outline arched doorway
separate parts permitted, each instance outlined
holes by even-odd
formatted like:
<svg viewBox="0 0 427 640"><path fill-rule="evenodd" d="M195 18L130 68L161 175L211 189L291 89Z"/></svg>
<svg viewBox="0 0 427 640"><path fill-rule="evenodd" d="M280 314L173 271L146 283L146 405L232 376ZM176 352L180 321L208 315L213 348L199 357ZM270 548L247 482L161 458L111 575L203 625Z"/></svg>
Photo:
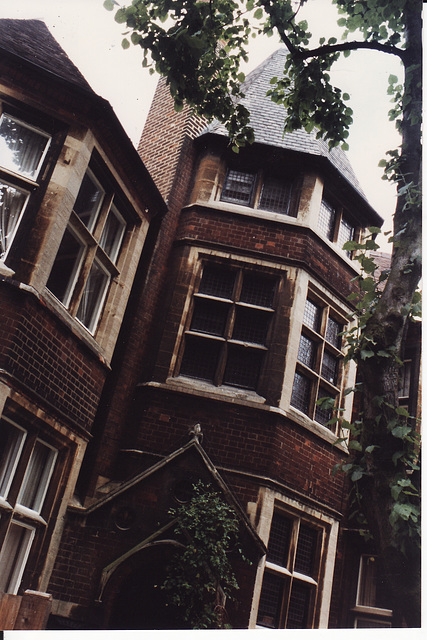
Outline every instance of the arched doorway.
<svg viewBox="0 0 427 640"><path fill-rule="evenodd" d="M167 543L154 545L142 550L126 562L126 566L115 576L111 576L111 596L106 599L105 606L109 609L107 627L109 629L136 630L154 630L183 629L187 628L183 622L179 611L167 602L164 591L160 588L166 577L166 570L171 556L176 550L176 546Z"/></svg>

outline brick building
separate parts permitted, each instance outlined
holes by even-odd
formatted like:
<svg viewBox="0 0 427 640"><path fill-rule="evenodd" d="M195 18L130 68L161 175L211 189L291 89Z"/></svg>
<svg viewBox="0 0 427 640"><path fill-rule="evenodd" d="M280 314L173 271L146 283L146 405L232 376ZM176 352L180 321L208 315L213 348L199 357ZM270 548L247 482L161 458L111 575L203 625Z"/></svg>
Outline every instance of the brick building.
<svg viewBox="0 0 427 640"><path fill-rule="evenodd" d="M169 558L181 541L175 538L168 509L187 499L190 486L200 479L213 485L237 512L243 548L253 564L234 563L241 588L236 602L226 605L231 626L239 628L316 628L389 625L392 613L376 594L372 550L363 547L346 525L347 489L342 475L332 475L333 466L348 456L336 426L330 424L331 410L318 405L317 399L330 396L348 419L352 411L351 397L342 392L356 380L354 366L344 364L342 339L357 264L342 247L347 240L363 237L365 228L382 222L364 196L344 153L302 131L282 135L283 109L264 96L272 78L283 71L285 52L280 49L247 77L245 91L256 143L234 155L223 126L195 117L188 108L176 114L164 82L159 83L138 149L140 158L125 138L108 104L92 93L67 59L61 78L39 68L31 83L22 75L33 62L9 46L6 61L20 61L11 86L1 87L5 106L18 100L17 84L27 87L32 131L53 139L53 121L63 134L43 183L30 184L39 199L7 248L2 285L12 328L5 334L2 354L24 352L19 377L12 368L22 361L11 357L2 368L7 399L2 423L21 429L41 429L43 447L60 451L50 438L63 436L63 464L55 463L57 497L45 499L39 528L27 560L6 597L24 598L25 589L47 592L51 601L50 629L138 629L183 628L179 616L166 608L159 585L165 577ZM85 284L93 268L81 259L80 276L68 257L78 241L89 243L92 264L109 270L109 215L84 208L85 193L106 192L106 176L120 196L113 203L114 229L126 229L122 249L103 290L101 272L93 273L94 287ZM41 23L0 21L0 28L45 31ZM15 508L7 496L1 498L15 527L21 522L20 492ZM45 60L64 56L44 33ZM84 381L67 407L69 379ZM66 361L48 382L42 379L52 350L50 369ZM36 325L44 337L37 363L34 339ZM48 114L52 127L42 126L37 111ZM71 461L67 438L78 452ZM0 177L12 186L6 166ZM87 289L87 313L82 304Z"/></svg>
<svg viewBox="0 0 427 640"><path fill-rule="evenodd" d="M0 20L0 290L1 320L0 339L0 593L0 628L25 628L45 625L51 597L46 595L67 507L71 500L87 443L91 440L93 425L105 381L110 375L114 350L135 275L144 268L139 258L151 252L165 203L107 101L96 95L50 34L45 25L38 21Z"/></svg>

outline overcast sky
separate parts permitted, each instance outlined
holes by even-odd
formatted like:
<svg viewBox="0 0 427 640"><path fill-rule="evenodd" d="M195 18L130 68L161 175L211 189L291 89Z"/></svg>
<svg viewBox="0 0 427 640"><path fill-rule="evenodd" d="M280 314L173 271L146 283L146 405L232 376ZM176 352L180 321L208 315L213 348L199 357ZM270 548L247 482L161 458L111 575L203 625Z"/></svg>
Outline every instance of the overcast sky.
<svg viewBox="0 0 427 640"><path fill-rule="evenodd" d="M56 39L86 78L96 93L109 100L132 141L137 144L158 79L141 66L142 53L139 47L132 47L124 52L121 47L122 33L126 27L115 23L112 13L102 8L103 0L0 0L0 18L36 18L44 20ZM388 149L395 148L400 142L392 124L388 122L387 113L391 106L386 92L390 73L401 74L400 66L396 57L376 52L354 52L349 58L339 63L332 77L335 83L350 94L355 121L351 131L349 157L358 178L370 202L386 220L385 228L391 228L391 219L395 203L395 189L381 179L382 171L377 165ZM337 15L329 0L311 0L301 16L309 21L311 31L315 37L338 35L340 31L336 26ZM279 40L273 37L254 40L251 49L248 70L255 67L279 46ZM387 243L381 247L388 251Z"/></svg>

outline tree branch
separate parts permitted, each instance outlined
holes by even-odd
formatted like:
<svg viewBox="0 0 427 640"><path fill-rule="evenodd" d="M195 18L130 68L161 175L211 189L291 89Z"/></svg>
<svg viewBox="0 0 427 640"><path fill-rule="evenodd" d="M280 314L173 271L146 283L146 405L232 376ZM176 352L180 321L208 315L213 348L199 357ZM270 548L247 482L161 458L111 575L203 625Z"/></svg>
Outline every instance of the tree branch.
<svg viewBox="0 0 427 640"><path fill-rule="evenodd" d="M290 43L291 45L290 51L292 55L302 59L306 59L312 57L319 57L333 53L362 49L375 50L389 54L395 55L404 60L406 53L406 51L392 45L383 44L379 42L359 41L352 41L339 44L329 45L324 45L314 49L308 50L303 50L299 49ZM288 43L290 39L286 38L287 42L284 43L289 47Z"/></svg>

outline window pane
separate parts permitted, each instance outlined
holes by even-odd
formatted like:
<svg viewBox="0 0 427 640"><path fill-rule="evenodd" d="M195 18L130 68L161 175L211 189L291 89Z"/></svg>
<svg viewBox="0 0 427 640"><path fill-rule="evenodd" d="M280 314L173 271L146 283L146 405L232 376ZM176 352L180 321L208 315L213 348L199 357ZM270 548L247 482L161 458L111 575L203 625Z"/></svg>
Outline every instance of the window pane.
<svg viewBox="0 0 427 640"><path fill-rule="evenodd" d="M251 343L261 344L265 344L271 313L249 308L241 307L236 307L236 317L233 332L233 339Z"/></svg>
<svg viewBox="0 0 427 640"><path fill-rule="evenodd" d="M5 168L30 179L36 179L46 150L50 139L48 135L33 129L3 113L0 120L0 164Z"/></svg>
<svg viewBox="0 0 427 640"><path fill-rule="evenodd" d="M281 179L268 177L264 181L262 188L259 206L260 209L281 213L288 214L290 204L291 188L291 184Z"/></svg>
<svg viewBox="0 0 427 640"><path fill-rule="evenodd" d="M4 257L11 245L13 239L26 203L29 196L27 192L7 184L0 181L0 260Z"/></svg>
<svg viewBox="0 0 427 640"><path fill-rule="evenodd" d="M209 295L222 298L231 299L233 296L234 285L237 272L213 265L205 265L202 278L199 289L199 292Z"/></svg>
<svg viewBox="0 0 427 640"><path fill-rule="evenodd" d="M303 322L306 326L319 333L320 329L321 313L321 308L310 300L307 298L305 305L303 320Z"/></svg>
<svg viewBox="0 0 427 640"><path fill-rule="evenodd" d="M90 172L86 172L79 190L73 209L74 211L90 231L93 229L105 192L95 180L92 176Z"/></svg>
<svg viewBox="0 0 427 640"><path fill-rule="evenodd" d="M287 566L290 537L292 526L292 521L288 518L279 513L274 513L271 525L269 539L268 543L267 560L282 566Z"/></svg>
<svg viewBox="0 0 427 640"><path fill-rule="evenodd" d="M182 361L180 372L183 375L213 382L214 380L222 343L215 340L204 339L188 335L186 338L185 349Z"/></svg>
<svg viewBox="0 0 427 640"><path fill-rule="evenodd" d="M296 372L294 378L292 394L291 399L291 405L303 412L307 413L309 409L310 395L310 380L304 376Z"/></svg>
<svg viewBox="0 0 427 640"><path fill-rule="evenodd" d="M100 246L114 263L117 261L126 226L124 221L113 208L109 212L100 240Z"/></svg>
<svg viewBox="0 0 427 640"><path fill-rule="evenodd" d="M23 526L12 521L3 545L0 557L0 591L8 593L16 594L19 588L26 561L34 535L34 529Z"/></svg>
<svg viewBox="0 0 427 640"><path fill-rule="evenodd" d="M265 572L263 579L262 589L260 597L258 612L258 624L271 628L279 628L279 620L281 603L283 594L284 580L278 575L267 572Z"/></svg>
<svg viewBox="0 0 427 640"><path fill-rule="evenodd" d="M330 383L336 385L337 380L338 364L338 359L325 350L323 356L321 376Z"/></svg>
<svg viewBox="0 0 427 640"><path fill-rule="evenodd" d="M310 600L310 588L306 585L299 583L294 580L293 582L289 604L286 628L292 628L296 629L307 628L309 606Z"/></svg>
<svg viewBox="0 0 427 640"><path fill-rule="evenodd" d="M196 298L194 302L194 309L191 324L191 330L197 331L214 335L220 336L224 335L227 319L231 304L200 298Z"/></svg>
<svg viewBox="0 0 427 640"><path fill-rule="evenodd" d="M240 301L249 304L271 308L272 308L273 304L276 280L272 278L252 273L245 273L243 277L242 289L240 296Z"/></svg>
<svg viewBox="0 0 427 640"><path fill-rule="evenodd" d="M76 316L89 331L94 331L99 312L109 281L110 277L101 267L97 262L94 262L91 268L85 284L82 296Z"/></svg>
<svg viewBox="0 0 427 640"><path fill-rule="evenodd" d="M333 240L336 214L334 207L324 200L322 200L320 207L318 222L318 226L319 230L324 236L330 240Z"/></svg>
<svg viewBox="0 0 427 640"><path fill-rule="evenodd" d="M323 408L317 405L316 404L315 415L315 420L321 424L327 426L333 430L336 427L333 425L326 424L332 419L333 415L333 410L330 408ZM319 390L318 399L323 398L327 398L331 396L326 390L320 388Z"/></svg>
<svg viewBox="0 0 427 640"><path fill-rule="evenodd" d="M38 512L41 510L56 458L56 451L40 441L36 441L35 445L30 458L18 498L18 503L23 506Z"/></svg>
<svg viewBox="0 0 427 640"><path fill-rule="evenodd" d="M228 384L233 386L237 386L248 389L256 389L259 377L264 353L257 349L252 349L245 347L239 347L235 345L229 345L228 350L227 362L224 375L224 384Z"/></svg>
<svg viewBox="0 0 427 640"><path fill-rule="evenodd" d="M344 244L349 241L353 240L354 236L354 232L355 230L353 225L348 221L344 218L342 218L340 224L338 234L338 238L337 243L340 249L342 249ZM347 251L347 255L350 255L351 252Z"/></svg>
<svg viewBox="0 0 427 640"><path fill-rule="evenodd" d="M47 283L47 288L62 302L66 305L68 304L72 288L80 266L80 262L84 251L84 245L68 228L65 232Z"/></svg>
<svg viewBox="0 0 427 640"><path fill-rule="evenodd" d="M342 331L342 325L341 325L329 316L328 320L326 332L326 337L325 335L327 341L338 349L340 348L341 344L341 336L339 335Z"/></svg>
<svg viewBox="0 0 427 640"><path fill-rule="evenodd" d="M313 576L315 552L318 534L317 531L301 523L299 531L297 548L295 560L294 570L308 576Z"/></svg>
<svg viewBox="0 0 427 640"><path fill-rule="evenodd" d="M411 377L411 361L405 361L403 365L400 370L399 382L398 397L401 398L405 398L409 397Z"/></svg>
<svg viewBox="0 0 427 640"><path fill-rule="evenodd" d="M315 363L316 349L316 343L312 340L308 338L304 335L301 335L298 353L298 361L313 369Z"/></svg>
<svg viewBox="0 0 427 640"><path fill-rule="evenodd" d="M245 205L249 205L251 201L252 190L255 178L254 174L243 172L241 171L229 170L226 178L221 197L221 200Z"/></svg>
<svg viewBox="0 0 427 640"><path fill-rule="evenodd" d="M13 425L9 422L5 420L0 420L0 496L6 498L13 478L26 434L26 432Z"/></svg>

